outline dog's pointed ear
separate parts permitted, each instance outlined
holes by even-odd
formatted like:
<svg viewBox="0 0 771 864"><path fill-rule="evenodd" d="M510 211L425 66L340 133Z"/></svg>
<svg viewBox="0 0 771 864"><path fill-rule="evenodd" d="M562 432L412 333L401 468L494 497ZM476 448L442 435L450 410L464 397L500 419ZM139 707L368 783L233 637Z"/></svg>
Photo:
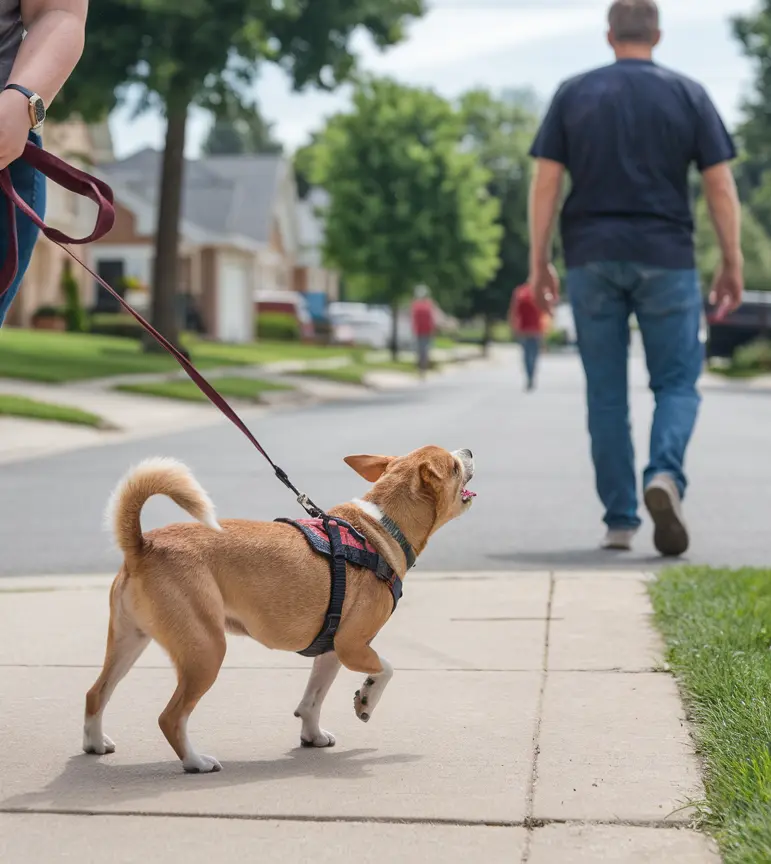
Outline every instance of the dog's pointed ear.
<svg viewBox="0 0 771 864"><path fill-rule="evenodd" d="M367 481L374 483L384 474L388 467L395 457L371 455L354 455L346 457L343 461Z"/></svg>

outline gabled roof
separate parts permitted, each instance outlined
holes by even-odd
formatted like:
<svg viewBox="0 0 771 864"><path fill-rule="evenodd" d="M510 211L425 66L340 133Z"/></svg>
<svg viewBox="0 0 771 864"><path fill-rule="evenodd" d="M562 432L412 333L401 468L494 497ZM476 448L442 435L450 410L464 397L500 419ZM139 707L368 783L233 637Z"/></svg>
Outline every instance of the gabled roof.
<svg viewBox="0 0 771 864"><path fill-rule="evenodd" d="M203 233L220 238L244 238L260 244L268 244L273 224L276 200L281 186L291 169L285 159L279 155L210 156L199 160L185 160L182 208L182 221ZM117 194L122 189L155 209L161 172L161 152L145 149L123 160L99 165L99 173L107 182L115 184Z"/></svg>

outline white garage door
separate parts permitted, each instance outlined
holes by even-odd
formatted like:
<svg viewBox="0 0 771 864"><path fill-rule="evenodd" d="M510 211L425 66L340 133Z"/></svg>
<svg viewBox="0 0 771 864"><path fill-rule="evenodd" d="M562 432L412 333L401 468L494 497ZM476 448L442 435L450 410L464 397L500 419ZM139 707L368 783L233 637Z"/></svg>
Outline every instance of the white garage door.
<svg viewBox="0 0 771 864"><path fill-rule="evenodd" d="M236 257L221 255L219 261L219 272L217 306L217 338L221 341L233 343L245 343L253 340L254 315L249 264Z"/></svg>

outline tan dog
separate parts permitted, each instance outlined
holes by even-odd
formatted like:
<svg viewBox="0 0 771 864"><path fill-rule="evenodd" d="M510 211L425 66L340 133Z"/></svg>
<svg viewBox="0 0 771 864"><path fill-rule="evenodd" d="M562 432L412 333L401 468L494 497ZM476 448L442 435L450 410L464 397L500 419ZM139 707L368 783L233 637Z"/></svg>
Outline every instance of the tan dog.
<svg viewBox="0 0 771 864"><path fill-rule="evenodd" d="M186 732L189 715L217 678L226 650L226 631L249 636L271 649L300 652L308 647L322 628L330 596L330 561L314 551L298 529L288 524L230 520L218 524L210 499L186 467L171 460L150 460L129 473L114 492L111 510L114 532L126 559L111 588L109 629L103 671L87 695L83 747L86 752L102 755L116 749L102 730L102 714L113 691L153 638L168 652L177 670L178 686L159 719L161 730L189 773L221 770L216 758L197 754ZM336 507L329 512L360 531L402 579L407 569L405 542L419 555L436 529L465 512L474 496L464 488L474 474L473 457L468 449L452 453L432 445L403 457L351 456L344 461L374 486L364 499ZM319 726L322 703L341 665L368 676L354 700L357 717L367 722L393 673L392 666L369 645L393 611L390 588L370 571L349 563L342 617L332 652L316 657L306 690L295 715L302 719L301 740L306 746L333 747L335 738ZM139 516L146 499L159 494L167 496L201 523L174 524L143 534Z"/></svg>

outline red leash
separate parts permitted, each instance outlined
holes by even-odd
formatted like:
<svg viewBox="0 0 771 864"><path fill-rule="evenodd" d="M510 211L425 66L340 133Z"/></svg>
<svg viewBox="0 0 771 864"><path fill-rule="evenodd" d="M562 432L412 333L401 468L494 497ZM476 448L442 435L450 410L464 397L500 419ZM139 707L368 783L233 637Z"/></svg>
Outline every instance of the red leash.
<svg viewBox="0 0 771 864"><path fill-rule="evenodd" d="M285 471L274 462L241 418L226 400L182 353L141 315L115 290L68 248L67 244L82 245L101 238L111 230L115 220L114 197L112 189L104 182L70 165L28 141L21 158L59 186L94 202L98 209L94 230L85 238L73 238L47 225L18 194L13 186L9 169L0 170L0 189L5 195L9 233L7 254L0 271L0 298L8 291L18 272L18 240L16 232L16 208L25 214L41 231L44 235L62 249L97 281L179 364L204 395L241 431L271 466L279 480L297 496L298 503L315 519L326 514L293 485Z"/></svg>

